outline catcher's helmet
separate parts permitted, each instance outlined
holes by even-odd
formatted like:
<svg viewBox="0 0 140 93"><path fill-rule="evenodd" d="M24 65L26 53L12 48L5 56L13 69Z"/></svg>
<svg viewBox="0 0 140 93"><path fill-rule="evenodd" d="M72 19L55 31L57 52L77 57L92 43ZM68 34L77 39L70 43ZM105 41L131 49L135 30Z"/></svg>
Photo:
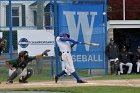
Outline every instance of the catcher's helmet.
<svg viewBox="0 0 140 93"><path fill-rule="evenodd" d="M63 32L59 34L60 37L64 37L66 34L69 39L70 37L71 36L67 33L63 33Z"/></svg>
<svg viewBox="0 0 140 93"><path fill-rule="evenodd" d="M28 51L22 51L20 52L19 53L19 57L28 56Z"/></svg>

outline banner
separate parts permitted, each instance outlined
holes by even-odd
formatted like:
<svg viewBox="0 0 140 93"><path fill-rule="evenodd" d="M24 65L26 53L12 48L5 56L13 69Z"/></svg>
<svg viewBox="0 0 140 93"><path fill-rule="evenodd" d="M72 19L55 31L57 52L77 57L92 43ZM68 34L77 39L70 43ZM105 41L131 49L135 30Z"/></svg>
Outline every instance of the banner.
<svg viewBox="0 0 140 93"><path fill-rule="evenodd" d="M73 58L75 66L79 68L104 68L105 59L105 55L104 51L106 42L105 39L106 33L104 17L106 16L104 10L104 3L97 3L93 4L59 4L58 8L59 14L58 18L59 26L59 32L65 32L70 34L70 37L76 41L82 42L93 43L97 43L101 45L99 47L84 45L86 44L78 44L73 48L72 53Z"/></svg>
<svg viewBox="0 0 140 93"><path fill-rule="evenodd" d="M54 30L19 30L17 31L18 45L18 53L21 51L25 50L29 52L29 56L34 56L38 54L41 54L44 50L49 49L52 51L48 52L49 57L50 56L54 56L55 55L54 52Z"/></svg>

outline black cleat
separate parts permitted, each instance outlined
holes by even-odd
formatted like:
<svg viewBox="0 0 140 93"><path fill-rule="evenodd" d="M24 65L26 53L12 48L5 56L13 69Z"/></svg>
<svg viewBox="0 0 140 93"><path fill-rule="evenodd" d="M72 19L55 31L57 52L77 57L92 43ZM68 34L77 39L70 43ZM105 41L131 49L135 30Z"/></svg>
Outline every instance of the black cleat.
<svg viewBox="0 0 140 93"><path fill-rule="evenodd" d="M13 80L12 82L11 80L6 83L7 84L13 84Z"/></svg>
<svg viewBox="0 0 140 93"><path fill-rule="evenodd" d="M58 80L58 76L55 75L54 77L55 81L56 84Z"/></svg>
<svg viewBox="0 0 140 93"><path fill-rule="evenodd" d="M120 73L120 75L125 75L122 73Z"/></svg>
<svg viewBox="0 0 140 93"><path fill-rule="evenodd" d="M88 83L85 81L81 80L77 80L77 83Z"/></svg>
<svg viewBox="0 0 140 93"><path fill-rule="evenodd" d="M28 83L28 81L19 79L19 83Z"/></svg>

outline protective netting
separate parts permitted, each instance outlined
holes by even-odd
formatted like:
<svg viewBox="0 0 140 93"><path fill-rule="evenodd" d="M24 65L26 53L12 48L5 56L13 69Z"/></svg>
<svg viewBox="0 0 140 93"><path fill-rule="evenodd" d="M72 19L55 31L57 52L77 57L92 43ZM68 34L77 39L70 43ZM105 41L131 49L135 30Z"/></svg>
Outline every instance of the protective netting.
<svg viewBox="0 0 140 93"><path fill-rule="evenodd" d="M11 55L14 56L11 58L16 58L18 53L18 41L17 30L48 30L52 29L55 30L54 34L55 36L58 35L59 31L61 28L65 29L65 26L62 25L61 27L58 22L58 21L61 22L58 18L59 15L57 7L58 9L58 3L65 4L67 4L67 6L70 4L78 5L87 4L91 5L93 4L97 4L104 3L105 0L0 0L0 33L1 37L5 39L7 41L5 49L2 51L2 55L0 57L1 58L0 63L0 72L1 70L0 76L7 77L8 75L8 71L6 67L5 66L5 60L8 60ZM45 57L45 58L37 60L34 61L29 64L29 67L32 67L34 70L34 75L39 78L42 77L41 79L44 77L49 77L54 74L51 72L55 72L55 70L60 71L61 71L61 64L58 63L59 66L60 67L55 69L55 57ZM97 40L100 39L104 40L102 44L103 44L102 49L105 45L105 41L106 37L102 35L105 35L105 31L103 28L105 25L106 24L102 24L95 29L100 30L104 33L95 33L97 34L94 38L95 41L99 41ZM87 76L91 74L92 73L92 69L86 69L82 70L77 70L79 71L81 76ZM104 74L104 68L96 72L98 75L98 72L102 74ZM57 60L58 60L60 56L56 53L57 57L58 57ZM69 29L72 29L74 27L69 27ZM12 37L11 34L11 29L12 31ZM104 20L105 19L101 20L104 21ZM12 38L12 43L11 41ZM12 54L11 52L12 49Z"/></svg>
<svg viewBox="0 0 140 93"><path fill-rule="evenodd" d="M7 42L5 48L3 49L2 54L0 57L0 69L1 73L0 76L6 77L5 80L6 81L8 74L8 69L5 65L5 61L10 59L11 55L13 59L18 57L18 47L17 30L43 30L48 29L46 30L53 29L54 27L54 0L0 0L0 37L6 40ZM42 77L50 77L51 75L50 61L50 57L44 57L46 58L36 60L30 63L29 62L29 67L33 68L34 70L34 75L39 78L38 75L39 75ZM11 34L11 29L12 31L12 37ZM12 42L11 44L11 40L12 38ZM11 52L12 49L12 54Z"/></svg>

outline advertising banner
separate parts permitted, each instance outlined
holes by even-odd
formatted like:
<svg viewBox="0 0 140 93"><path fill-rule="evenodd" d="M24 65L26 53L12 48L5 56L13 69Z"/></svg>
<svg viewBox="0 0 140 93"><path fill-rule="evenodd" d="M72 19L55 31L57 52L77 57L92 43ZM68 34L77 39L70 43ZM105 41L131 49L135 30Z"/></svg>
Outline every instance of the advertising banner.
<svg viewBox="0 0 140 93"><path fill-rule="evenodd" d="M19 30L17 31L18 45L18 53L21 51L25 50L28 51L30 56L34 56L38 54L41 54L44 50L49 49L52 51L48 52L49 57L50 56L54 56L55 55L54 52L54 30Z"/></svg>
<svg viewBox="0 0 140 93"><path fill-rule="evenodd" d="M83 42L92 43L96 43L101 45L97 47L96 46L92 46L84 44L78 44L73 48L72 53L73 58L75 66L78 68L104 68L105 59L105 55L104 51L105 47L105 37L106 33L104 19L105 13L103 9L104 9L104 7L103 3L99 3L95 4L59 4L58 9L59 12L57 13L59 14L58 18L59 32L66 32L70 34L70 37L76 41Z"/></svg>

